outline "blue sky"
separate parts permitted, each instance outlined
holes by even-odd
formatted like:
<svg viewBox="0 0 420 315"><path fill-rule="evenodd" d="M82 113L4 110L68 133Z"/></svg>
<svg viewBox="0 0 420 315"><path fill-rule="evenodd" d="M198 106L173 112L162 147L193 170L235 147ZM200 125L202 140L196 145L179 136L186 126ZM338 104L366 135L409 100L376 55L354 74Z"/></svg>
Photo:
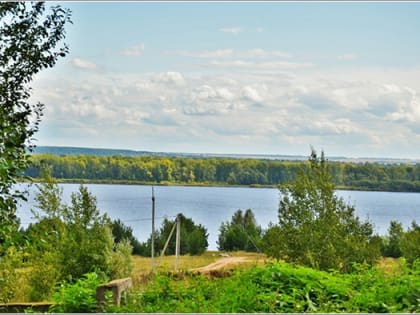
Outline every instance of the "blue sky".
<svg viewBox="0 0 420 315"><path fill-rule="evenodd" d="M45 116L37 136L39 145L64 145L181 152L288 154L308 154L310 145L325 150L327 156L420 158L420 42L417 37L420 26L420 3L414 2L61 2L62 6L70 8L73 13L73 24L68 27L66 40L72 52L52 69L42 72L34 83L33 99L46 104Z"/></svg>

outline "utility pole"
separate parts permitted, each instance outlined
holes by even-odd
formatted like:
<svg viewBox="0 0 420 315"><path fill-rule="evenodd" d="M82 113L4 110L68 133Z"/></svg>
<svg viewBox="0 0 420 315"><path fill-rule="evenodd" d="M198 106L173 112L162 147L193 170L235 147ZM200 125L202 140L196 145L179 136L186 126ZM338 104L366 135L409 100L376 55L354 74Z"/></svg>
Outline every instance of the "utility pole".
<svg viewBox="0 0 420 315"><path fill-rule="evenodd" d="M154 188L152 185L152 226L151 245L151 267L152 273L154 270L154 254L155 246L154 248L155 230L155 199L154 192Z"/></svg>
<svg viewBox="0 0 420 315"><path fill-rule="evenodd" d="M180 241L181 223L181 219L180 214L178 214L176 220L177 225L176 238L175 261L175 271L179 270L178 269L179 258L180 252Z"/></svg>

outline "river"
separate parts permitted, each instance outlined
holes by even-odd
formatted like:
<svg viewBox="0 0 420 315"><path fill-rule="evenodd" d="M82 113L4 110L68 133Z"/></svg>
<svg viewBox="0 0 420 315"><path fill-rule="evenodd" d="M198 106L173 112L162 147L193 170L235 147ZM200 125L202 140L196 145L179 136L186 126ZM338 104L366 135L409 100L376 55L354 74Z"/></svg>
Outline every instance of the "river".
<svg viewBox="0 0 420 315"><path fill-rule="evenodd" d="M249 208L253 210L258 224L266 228L270 222L277 223L277 213L280 196L278 189L270 188L224 187L160 186L155 186L156 227L159 228L165 216L171 218L181 213L206 227L209 234L209 250L217 249L217 239L221 222L230 220L234 212L239 209L245 210ZM144 241L149 237L151 230L151 211L152 205L151 196L152 186L87 184L88 189L97 199L98 208L109 215L113 219L121 219L125 225L132 227L134 236L140 241ZM347 202L355 206L357 215L363 220L369 219L374 225L376 234L386 235L390 220L398 220L407 228L413 220L420 222L420 193L404 193L360 191L348 191L340 190L335 193ZM21 226L26 228L33 220L31 210L35 208L34 196L37 189L33 184L29 189L29 201L19 205L18 214L21 220ZM63 198L66 203L70 202L71 193L78 190L78 184L60 184L63 189Z"/></svg>

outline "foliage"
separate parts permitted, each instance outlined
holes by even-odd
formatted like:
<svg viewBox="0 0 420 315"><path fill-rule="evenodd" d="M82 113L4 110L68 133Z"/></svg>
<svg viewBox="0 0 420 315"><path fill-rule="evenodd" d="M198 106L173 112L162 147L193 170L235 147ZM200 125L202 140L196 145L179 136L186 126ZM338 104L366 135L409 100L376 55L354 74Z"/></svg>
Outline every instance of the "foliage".
<svg viewBox="0 0 420 315"><path fill-rule="evenodd" d="M115 243L120 243L124 241L124 240L128 240L131 246L132 246L133 252L131 252L135 255L143 255L144 251L142 246L140 242L134 237L133 233L133 229L130 227L125 225L120 219L115 219L117 220L112 221L111 227Z"/></svg>
<svg viewBox="0 0 420 315"><path fill-rule="evenodd" d="M30 255L27 264L34 268L29 281L32 287L30 296L32 300L45 299L50 296L56 283L65 280L74 281L80 278L85 274L94 271L101 272L110 277L125 277L131 275L132 265L131 258L132 246L127 242L123 241L115 245L112 234L110 219L105 215L101 215L96 204L96 199L83 185L79 186L79 191L71 195L71 205L61 203L61 192L52 178L46 175L45 183L38 185L39 191L36 197L38 204L39 212L33 211L38 222L29 226L26 232L26 236L29 241L28 251Z"/></svg>
<svg viewBox="0 0 420 315"><path fill-rule="evenodd" d="M36 197L39 209L44 212L44 216L37 214L38 217L43 218L29 230L34 229L38 230L45 235L38 238L30 237L35 248L42 249L49 251L54 251L59 254L60 268L62 276L70 277L76 279L80 278L84 274L90 272L94 267L104 272L108 271L108 262L110 261L114 244L110 227L110 221L106 215L101 215L96 205L96 198L90 194L86 187L81 185L78 192L71 195L71 205L66 205L61 203L61 192L53 181L47 177L45 183L38 185L39 191Z"/></svg>
<svg viewBox="0 0 420 315"><path fill-rule="evenodd" d="M352 268L352 263L357 262L373 263L379 256L379 245L378 238L373 236L373 228L369 222L361 222L355 214L355 209L350 205L345 204L342 198L338 198L335 194L331 172L323 153L319 158L313 149L308 164L300 169L295 180L289 184L282 186L280 190L282 196L279 207L279 222L274 234L270 232L266 240L270 247L267 253L277 258L282 258L288 261L325 270L334 269L349 272ZM277 235L277 239L273 240L273 235ZM279 252L273 253L273 249Z"/></svg>
<svg viewBox="0 0 420 315"><path fill-rule="evenodd" d="M16 205L19 200L25 199L25 193L15 189L13 185L29 165L29 160L26 150L33 148L33 136L38 129L44 105L39 103L34 105L28 102L32 91L29 85L35 74L44 69L54 66L59 57L63 57L69 52L66 45L60 47L59 43L65 36L65 24L70 22L70 11L57 6L52 7L49 14L45 14L45 4L41 2L32 3L26 2L0 2L0 9L0 246L0 252L9 245L18 228L18 220L16 216Z"/></svg>
<svg viewBox="0 0 420 315"><path fill-rule="evenodd" d="M218 239L218 244L219 250L232 251L244 250L245 251L259 251L261 246L262 228L258 226L254 215L251 209L247 209L243 215L242 210L239 209L234 213L230 222L222 222L219 230L220 232Z"/></svg>
<svg viewBox="0 0 420 315"><path fill-rule="evenodd" d="M417 261L420 261L420 227L414 220L411 226L403 235L401 239L401 250L403 257L407 259L408 262L413 264Z"/></svg>
<svg viewBox="0 0 420 315"><path fill-rule="evenodd" d="M388 236L384 239L384 243L381 249L381 254L385 257L389 257L398 258L402 256L401 247L401 242L404 232L403 228L402 223L392 220L388 229Z"/></svg>
<svg viewBox="0 0 420 315"><path fill-rule="evenodd" d="M132 251L132 247L128 240L123 240L115 245L115 248L111 255L109 265L110 265L108 274L110 278L116 279L121 278L127 277L127 276L131 275L133 268L133 261L131 255Z"/></svg>
<svg viewBox="0 0 420 315"><path fill-rule="evenodd" d="M207 229L200 224L195 224L193 220L184 216L182 213L178 215L181 221L180 242L180 254L183 255L185 254L198 255L202 254L208 246L208 242L207 240L208 236ZM165 218L159 231L155 231L155 252L158 253L163 249L172 229L175 225L176 219L172 220ZM165 255L175 255L176 239L176 228L168 244L168 246ZM151 241L150 237L145 245L145 254L150 255Z"/></svg>
<svg viewBox="0 0 420 315"><path fill-rule="evenodd" d="M11 301L19 289L16 285L17 279L18 279L17 268L21 267L23 257L22 252L17 249L14 246L10 246L0 258L0 303L7 303Z"/></svg>
<svg viewBox="0 0 420 315"><path fill-rule="evenodd" d="M278 261L283 257L283 244L279 241L284 237L283 232L280 227L280 226L270 223L267 230L265 231L263 236L262 243L263 252L268 256L274 258Z"/></svg>
<svg viewBox="0 0 420 315"><path fill-rule="evenodd" d="M420 259L420 227L414 220L410 226L405 232L401 223L396 221L391 221L388 231L388 235L384 236L382 239L382 245L381 252L384 257L392 257L394 258L403 257L411 264Z"/></svg>
<svg viewBox="0 0 420 315"><path fill-rule="evenodd" d="M46 165L51 166L53 176L60 179L77 181L86 180L99 182L154 183L166 184L171 183L194 184L206 185L210 184L227 185L248 185L253 186L286 184L295 178L298 171L305 162L301 161L269 160L222 158L198 158L176 157L141 156L136 157L130 156L59 155L41 154L36 154L31 157L34 162L26 171L27 175L37 179L40 175L40 170ZM411 191L420 191L420 164L413 165L403 164L358 163L342 162L330 162L329 166L335 185L349 189L368 190Z"/></svg>
<svg viewBox="0 0 420 315"><path fill-rule="evenodd" d="M58 292L53 295L53 300L56 304L51 307L50 310L55 313L93 313L97 311L96 296L96 287L107 280L104 278L100 278L96 272L92 272L85 275L74 283L65 283L60 286Z"/></svg>
<svg viewBox="0 0 420 315"><path fill-rule="evenodd" d="M328 273L305 267L298 267L283 263L268 264L262 267L255 266L251 269L235 270L231 276L221 274L210 279L202 275L190 273L164 274L157 275L151 284L141 292L132 292L129 296L127 304L119 308L108 309L113 312L142 313L245 313L304 313L308 312L331 313L346 313L405 312L418 312L420 308L418 297L420 284L419 269L410 269L401 262L401 271L393 274L385 274L381 269L356 266L353 274Z"/></svg>

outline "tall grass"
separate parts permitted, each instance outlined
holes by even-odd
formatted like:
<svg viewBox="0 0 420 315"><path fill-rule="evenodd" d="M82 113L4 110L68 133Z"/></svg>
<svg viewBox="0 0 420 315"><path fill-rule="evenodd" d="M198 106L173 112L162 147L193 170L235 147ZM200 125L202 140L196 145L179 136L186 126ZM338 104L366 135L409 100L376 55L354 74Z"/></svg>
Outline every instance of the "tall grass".
<svg viewBox="0 0 420 315"><path fill-rule="evenodd" d="M184 255L179 257L178 270L185 271L206 266L220 259L219 252L215 251L208 251L199 256ZM151 257L133 256L133 263L134 265L132 275L134 287L144 287L144 281L150 279L149 275L151 272ZM161 260L160 257L155 257L154 261L155 271L162 273L174 271L175 263L175 256L164 256ZM255 253L253 253L238 251L239 252L229 253L230 256L235 257L239 256L248 258L248 264L254 264L256 263L263 264L265 260L265 256L261 256Z"/></svg>
<svg viewBox="0 0 420 315"><path fill-rule="evenodd" d="M156 275L153 281L143 290L137 290L130 294L126 305L116 309L111 307L108 311L119 312L130 312L181 313L186 312L199 313L203 312L230 313L278 312L283 313L319 312L323 313L340 312L420 312L420 265L415 265L409 269L402 261L395 272L385 271L381 268L369 268L362 266L355 266L356 272L349 274L329 273L304 267L294 266L284 263L269 263L264 266L235 270L232 275L221 273L211 278L203 275L186 272L176 274L170 273Z"/></svg>

